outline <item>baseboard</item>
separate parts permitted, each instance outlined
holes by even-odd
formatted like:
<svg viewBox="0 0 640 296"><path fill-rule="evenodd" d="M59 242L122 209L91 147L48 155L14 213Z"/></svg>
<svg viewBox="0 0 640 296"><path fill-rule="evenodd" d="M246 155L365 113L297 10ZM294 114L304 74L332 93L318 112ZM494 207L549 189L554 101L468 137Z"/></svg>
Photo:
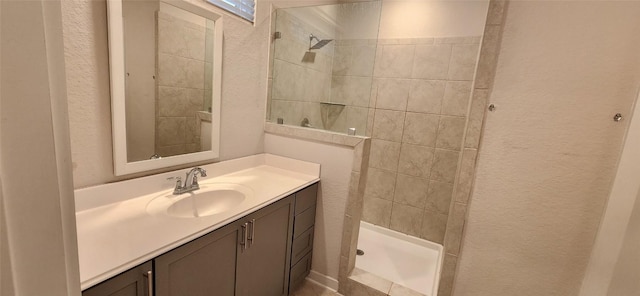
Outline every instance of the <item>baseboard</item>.
<svg viewBox="0 0 640 296"><path fill-rule="evenodd" d="M339 282L335 279L317 272L313 270L311 270L309 275L308 275L307 279L317 283L318 284L324 286L333 290L336 291L338 290Z"/></svg>

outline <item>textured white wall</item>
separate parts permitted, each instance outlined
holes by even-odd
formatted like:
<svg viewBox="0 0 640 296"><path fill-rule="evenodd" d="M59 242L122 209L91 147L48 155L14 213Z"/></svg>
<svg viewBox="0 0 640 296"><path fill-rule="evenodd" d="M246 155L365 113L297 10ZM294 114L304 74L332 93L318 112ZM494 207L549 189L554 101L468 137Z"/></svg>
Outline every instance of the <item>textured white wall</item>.
<svg viewBox="0 0 640 296"><path fill-rule="evenodd" d="M454 295L563 295L577 296L614 175L627 122L616 123L611 119L615 113L629 114L640 83L640 36L636 33L640 25L640 2L622 1L512 1L509 7L491 102L497 106L496 111L487 114L483 139L481 144L474 191L471 201Z"/></svg>
<svg viewBox="0 0 640 296"><path fill-rule="evenodd" d="M71 0L62 2L63 22L69 105L69 114L75 187L80 188L114 181L118 179L113 175L111 129L106 5L105 1ZM260 153L263 148L263 127L265 115L268 56L269 11L270 6L268 1L258 1L258 14L255 26L225 13L201 1L190 0L195 4L224 14L224 35L223 74L220 160L225 160Z"/></svg>
<svg viewBox="0 0 640 296"><path fill-rule="evenodd" d="M317 163L321 164L321 184L316 214L315 234L312 269L320 274L330 277L337 282L344 216L346 209L349 185L352 167L354 150L350 147L319 143L269 134L265 134L265 152L301 160Z"/></svg>

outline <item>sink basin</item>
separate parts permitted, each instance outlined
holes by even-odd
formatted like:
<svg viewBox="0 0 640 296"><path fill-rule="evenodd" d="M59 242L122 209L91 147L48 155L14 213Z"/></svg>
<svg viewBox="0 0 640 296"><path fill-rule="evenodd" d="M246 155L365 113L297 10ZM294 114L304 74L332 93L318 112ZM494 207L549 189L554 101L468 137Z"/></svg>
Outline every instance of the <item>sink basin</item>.
<svg viewBox="0 0 640 296"><path fill-rule="evenodd" d="M199 190L179 195L173 195L172 192L165 193L153 199L147 206L147 212L154 214L162 214L174 217L185 218L194 218L210 216L228 211L239 205L249 196L254 192L248 187L237 184L230 184L218 183L216 184L201 184Z"/></svg>

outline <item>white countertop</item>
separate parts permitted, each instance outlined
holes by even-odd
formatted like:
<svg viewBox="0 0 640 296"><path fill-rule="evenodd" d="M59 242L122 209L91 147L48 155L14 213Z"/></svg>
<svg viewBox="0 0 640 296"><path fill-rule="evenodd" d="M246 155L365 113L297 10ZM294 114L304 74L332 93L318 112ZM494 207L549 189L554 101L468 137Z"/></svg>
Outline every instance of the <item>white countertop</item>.
<svg viewBox="0 0 640 296"><path fill-rule="evenodd" d="M183 176L188 169L114 183L76 190L76 217L81 284L83 290L153 258L272 203L319 180L320 166L315 164L267 154L253 156L202 166L206 170L209 177L198 179L201 186L217 183L242 184L254 192L233 209L226 212L206 217L194 218L178 218L160 214L149 214L146 209L148 203L155 198L173 190L174 181L166 179L175 176Z"/></svg>

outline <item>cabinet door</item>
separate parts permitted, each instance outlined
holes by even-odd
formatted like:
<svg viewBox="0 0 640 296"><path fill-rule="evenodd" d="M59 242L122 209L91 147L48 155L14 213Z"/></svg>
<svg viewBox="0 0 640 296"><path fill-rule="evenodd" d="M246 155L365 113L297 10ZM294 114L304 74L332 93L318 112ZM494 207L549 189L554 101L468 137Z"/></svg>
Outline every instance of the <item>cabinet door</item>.
<svg viewBox="0 0 640 296"><path fill-rule="evenodd" d="M223 296L233 296L235 292L236 268L236 256L239 249L238 244L240 237L240 228L239 223L235 222L154 259L155 266L156 296L206 296L210 295Z"/></svg>
<svg viewBox="0 0 640 296"><path fill-rule="evenodd" d="M149 284L153 279L149 278L149 272L152 271L152 266L151 262L147 262L99 284L82 292L82 296L149 296Z"/></svg>
<svg viewBox="0 0 640 296"><path fill-rule="evenodd" d="M246 248L242 250L238 258L237 295L248 296L278 296L287 294L288 288L289 266L293 216L293 196L290 196L246 217L244 221L249 223L247 228L248 232L248 239Z"/></svg>

